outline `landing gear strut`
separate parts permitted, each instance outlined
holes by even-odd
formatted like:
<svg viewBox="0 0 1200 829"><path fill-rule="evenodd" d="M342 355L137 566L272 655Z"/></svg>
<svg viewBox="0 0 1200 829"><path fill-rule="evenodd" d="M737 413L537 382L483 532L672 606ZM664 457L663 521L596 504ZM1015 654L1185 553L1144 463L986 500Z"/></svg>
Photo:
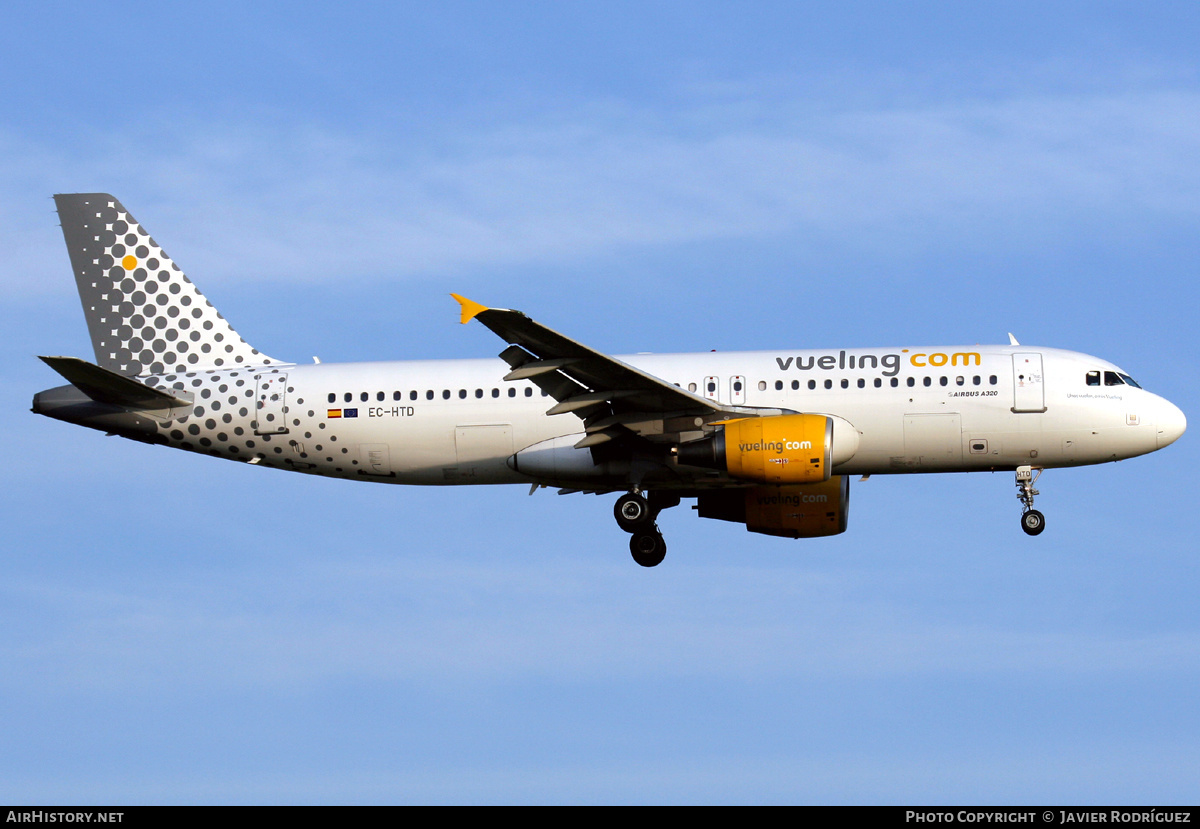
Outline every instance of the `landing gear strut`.
<svg viewBox="0 0 1200 829"><path fill-rule="evenodd" d="M1032 466L1019 466L1016 470L1016 485L1018 489L1018 499L1022 502L1024 509L1021 519L1021 527L1026 534L1033 536L1040 534L1045 528L1045 517L1041 512L1033 508L1035 496L1041 493L1033 486L1043 470L1038 468L1035 473Z"/></svg>
<svg viewBox="0 0 1200 829"><path fill-rule="evenodd" d="M644 567L653 567L663 562L666 552L666 544L655 520L661 510L678 504L680 498L653 493L648 498L635 490L621 496L615 504L614 513L617 522L621 529L631 534L630 551L636 563Z"/></svg>

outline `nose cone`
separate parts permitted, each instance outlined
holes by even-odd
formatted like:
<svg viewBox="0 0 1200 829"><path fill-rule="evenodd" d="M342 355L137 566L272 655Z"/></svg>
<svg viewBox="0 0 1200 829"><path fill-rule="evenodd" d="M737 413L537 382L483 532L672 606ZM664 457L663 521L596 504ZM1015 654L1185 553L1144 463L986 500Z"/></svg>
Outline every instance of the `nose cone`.
<svg viewBox="0 0 1200 829"><path fill-rule="evenodd" d="M1162 448L1176 441L1186 430L1186 417L1180 409L1165 399L1157 419L1157 448Z"/></svg>

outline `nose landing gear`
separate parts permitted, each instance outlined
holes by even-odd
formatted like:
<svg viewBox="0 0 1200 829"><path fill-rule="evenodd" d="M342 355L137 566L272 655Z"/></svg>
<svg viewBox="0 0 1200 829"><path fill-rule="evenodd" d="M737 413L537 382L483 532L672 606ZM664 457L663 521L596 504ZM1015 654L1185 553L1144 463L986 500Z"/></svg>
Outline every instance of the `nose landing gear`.
<svg viewBox="0 0 1200 829"><path fill-rule="evenodd" d="M1019 466L1016 470L1016 485L1018 489L1017 497L1022 502L1024 509L1021 519L1022 530L1028 535L1035 536L1041 533L1045 527L1045 517L1041 512L1033 508L1034 502L1034 497L1040 493L1033 485L1040 476L1043 470L1039 468L1034 473L1034 468L1030 466Z"/></svg>
<svg viewBox="0 0 1200 829"><path fill-rule="evenodd" d="M636 563L644 567L654 567L664 560L666 552L665 540L655 522L661 510L678 504L680 500L678 496L666 496L653 493L647 497L635 490L621 496L615 504L614 514L619 527L630 534L630 551Z"/></svg>

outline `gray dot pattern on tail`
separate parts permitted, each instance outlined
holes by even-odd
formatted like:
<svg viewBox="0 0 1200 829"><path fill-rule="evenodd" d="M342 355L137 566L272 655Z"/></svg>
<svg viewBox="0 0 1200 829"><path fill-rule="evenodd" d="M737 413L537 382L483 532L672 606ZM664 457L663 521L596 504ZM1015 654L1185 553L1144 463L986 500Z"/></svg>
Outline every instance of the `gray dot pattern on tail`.
<svg viewBox="0 0 1200 829"><path fill-rule="evenodd" d="M263 366L278 363L247 344L161 248L115 198L102 194L78 194L56 197L99 365L127 375L140 376L244 366Z"/></svg>

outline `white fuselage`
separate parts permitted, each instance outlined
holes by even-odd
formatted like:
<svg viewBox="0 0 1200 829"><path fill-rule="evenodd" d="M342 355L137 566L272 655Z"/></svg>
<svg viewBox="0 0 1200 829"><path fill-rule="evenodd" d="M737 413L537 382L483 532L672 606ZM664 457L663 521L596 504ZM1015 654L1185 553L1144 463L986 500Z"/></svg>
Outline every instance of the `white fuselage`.
<svg viewBox="0 0 1200 829"><path fill-rule="evenodd" d="M1149 453L1176 440L1187 427L1183 413L1104 360L1073 352L1017 345L609 356L512 309L491 308L454 293L462 325L477 320L508 346L492 359L297 365L267 356L241 337L125 207L111 193L56 194L58 212L96 361L60 355L40 358L69 383L34 395L33 412L125 437L264 466L348 479L419 485L530 483L569 491L620 492L613 513L637 564L652 567L663 560L666 545L654 521L658 513L694 496L699 517L742 523L752 532L795 538L830 536L846 531L850 474L1015 470L1024 532L1036 536L1046 524L1034 505L1036 469L1099 463Z"/></svg>
<svg viewBox="0 0 1200 829"><path fill-rule="evenodd" d="M833 470L838 475L1056 467L1098 463L1150 453L1182 433L1182 414L1170 402L1130 384L1104 385L1103 377L1120 371L1104 360L1069 351L1021 346L956 347L643 355L620 356L622 361L679 386L730 405L837 415L860 432L856 454ZM555 437L582 435L582 422L572 414L545 415L555 401L528 381L503 382L507 366L495 359L299 365L209 371L150 378L152 384L195 394L195 407L156 424L159 442L225 457L324 475L405 484L528 483L538 478L512 470L508 459L521 450ZM1102 379L1089 386L1088 372Z"/></svg>

